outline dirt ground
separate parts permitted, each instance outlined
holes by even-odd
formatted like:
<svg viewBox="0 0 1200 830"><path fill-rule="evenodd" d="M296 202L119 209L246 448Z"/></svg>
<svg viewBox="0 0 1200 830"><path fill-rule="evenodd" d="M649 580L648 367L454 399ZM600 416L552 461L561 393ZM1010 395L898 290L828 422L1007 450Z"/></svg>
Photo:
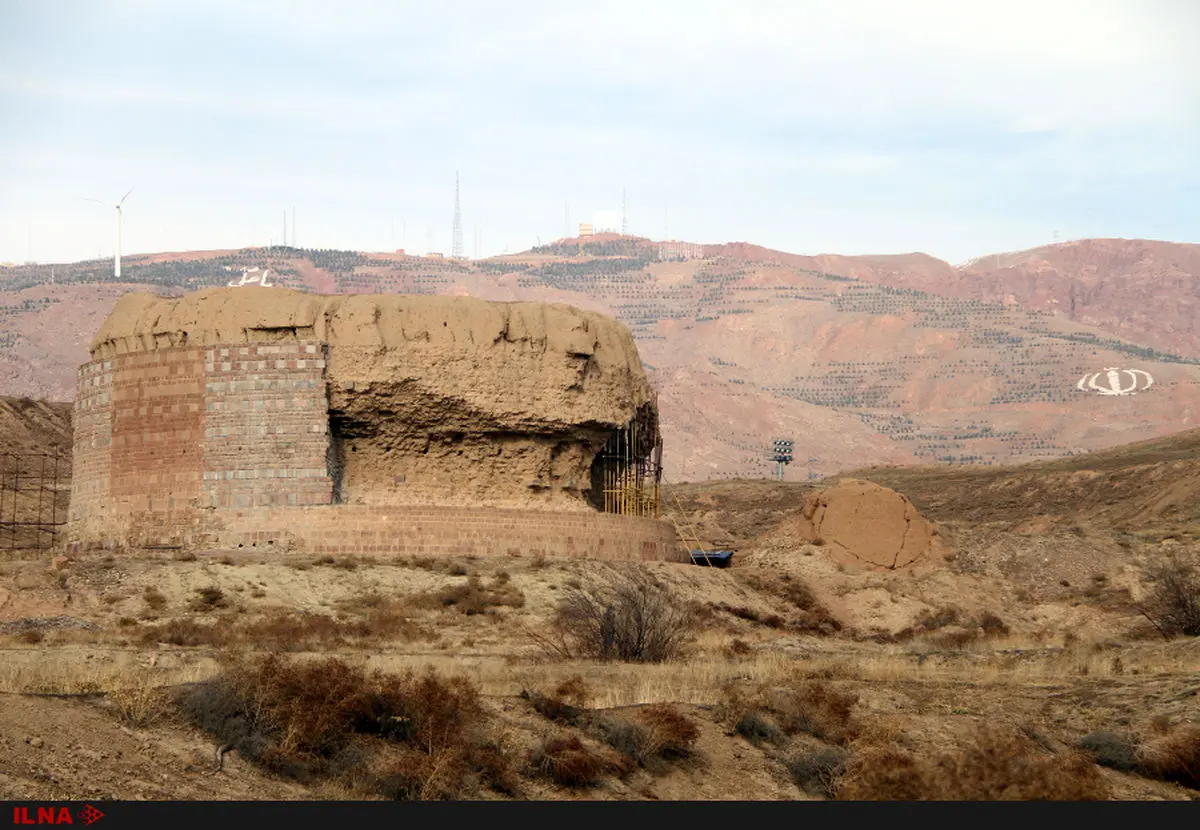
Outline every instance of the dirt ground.
<svg viewBox="0 0 1200 830"><path fill-rule="evenodd" d="M1065 764L1086 737L1127 735L1127 747L1154 750L1200 727L1200 638L1162 636L1142 612L1149 589L1143 566L1169 555L1193 556L1188 454L1173 444L1096 456L996 473L865 471L855 475L902 492L938 532L939 549L900 568L874 568L810 533L799 519L814 486L742 481L673 488L669 518L701 545L736 548L732 569L654 562L638 568L688 614L685 649L664 663L597 661L555 650L553 622L564 600L614 585L632 571L616 565L525 557L348 559L211 550L62 557L49 552L17 552L0 561L0 799L311 799L364 797L334 780L298 780L231 751L215 772L218 736L202 729L172 702L177 693L224 675L236 656L278 654L298 663L335 657L353 667L399 674L411 669L464 677L481 696L487 732L519 778L518 797L530 799L809 799L829 796L798 773L812 758L876 758L881 750L935 761L971 747L982 726L1024 737L1033 759ZM592 727L599 722L634 722L662 704L695 728L686 752L652 762L629 763L582 786L539 775L534 760L549 740L571 738L597 757L612 757L619 747ZM1089 763L1094 786L1110 799L1195 800L1200 792L1133 763ZM574 720L555 719L535 702L569 686L583 690ZM1075 475L1075 501L1037 494ZM1138 496L1123 503L1104 495L1115 479ZM513 797L484 788L461 797Z"/></svg>

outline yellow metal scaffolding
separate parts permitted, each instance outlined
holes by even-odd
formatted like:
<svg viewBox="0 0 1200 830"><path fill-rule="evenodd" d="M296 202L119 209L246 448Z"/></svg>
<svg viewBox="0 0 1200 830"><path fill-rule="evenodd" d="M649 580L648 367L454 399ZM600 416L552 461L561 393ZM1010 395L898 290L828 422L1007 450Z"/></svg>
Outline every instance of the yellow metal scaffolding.
<svg viewBox="0 0 1200 830"><path fill-rule="evenodd" d="M603 511L622 515L659 518L662 444L654 408L645 408L623 429L612 436L596 460L602 465L603 481Z"/></svg>

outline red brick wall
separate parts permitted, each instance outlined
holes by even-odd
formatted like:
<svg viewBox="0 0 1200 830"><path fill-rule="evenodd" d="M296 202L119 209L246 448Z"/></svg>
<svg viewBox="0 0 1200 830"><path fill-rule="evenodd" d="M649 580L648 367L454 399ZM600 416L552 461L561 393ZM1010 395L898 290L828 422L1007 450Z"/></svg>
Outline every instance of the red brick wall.
<svg viewBox="0 0 1200 830"><path fill-rule="evenodd" d="M670 560L689 561L671 525L663 521L591 512L564 512L487 508L322 505L318 506L178 511L170 516L141 512L129 514L127 544L132 547L178 544L211 549L233 549L342 555L441 555L578 557L620 561Z"/></svg>
<svg viewBox="0 0 1200 830"><path fill-rule="evenodd" d="M77 373L77 388L74 411L73 461L69 521L82 522L92 516L109 497L111 465L112 415L111 395L112 361L94 361L80 367Z"/></svg>
<svg viewBox="0 0 1200 830"><path fill-rule="evenodd" d="M171 349L129 354L85 365L79 369L69 539L76 548L176 545L301 551L337 554L383 554L569 556L618 560L687 559L673 529L664 522L578 510L558 512L514 509L331 504L331 482L327 472L328 421L323 347L318 343L290 341Z"/></svg>
<svg viewBox="0 0 1200 830"><path fill-rule="evenodd" d="M330 503L331 485L326 466L328 420L324 378L325 358L321 344L292 341L209 347L205 351L205 413L203 467L204 506L214 507L297 506Z"/></svg>
<svg viewBox="0 0 1200 830"><path fill-rule="evenodd" d="M188 507L200 494L204 373L201 350L184 348L126 355L114 361L111 383L112 411L111 474L109 488L112 497L129 497L135 503L144 497L147 510L168 510Z"/></svg>

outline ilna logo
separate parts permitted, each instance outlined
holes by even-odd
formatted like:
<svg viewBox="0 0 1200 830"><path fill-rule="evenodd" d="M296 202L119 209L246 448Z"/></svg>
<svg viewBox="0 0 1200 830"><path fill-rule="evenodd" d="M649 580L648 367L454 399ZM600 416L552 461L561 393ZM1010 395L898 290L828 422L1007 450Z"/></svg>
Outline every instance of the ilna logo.
<svg viewBox="0 0 1200 830"><path fill-rule="evenodd" d="M19 806L13 808L13 824L18 825L63 824L73 824L77 822L85 826L91 825L105 815L90 804L86 804L83 808L79 809L74 817L68 807L35 807Z"/></svg>

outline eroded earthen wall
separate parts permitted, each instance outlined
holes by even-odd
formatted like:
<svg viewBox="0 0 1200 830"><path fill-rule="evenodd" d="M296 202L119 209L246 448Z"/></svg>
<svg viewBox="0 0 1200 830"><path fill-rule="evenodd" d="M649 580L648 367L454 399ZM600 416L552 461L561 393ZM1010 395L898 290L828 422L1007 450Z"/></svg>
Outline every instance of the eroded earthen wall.
<svg viewBox="0 0 1200 830"><path fill-rule="evenodd" d="M563 306L440 298L318 297L280 289L213 289L175 300L127 294L92 344L93 361L80 369L71 516L68 537L74 544L112 546L281 544L312 551L519 553L599 556L618 559L674 558L674 531L659 521L596 514L589 500L593 460L610 436L654 402L629 332L610 319Z"/></svg>

